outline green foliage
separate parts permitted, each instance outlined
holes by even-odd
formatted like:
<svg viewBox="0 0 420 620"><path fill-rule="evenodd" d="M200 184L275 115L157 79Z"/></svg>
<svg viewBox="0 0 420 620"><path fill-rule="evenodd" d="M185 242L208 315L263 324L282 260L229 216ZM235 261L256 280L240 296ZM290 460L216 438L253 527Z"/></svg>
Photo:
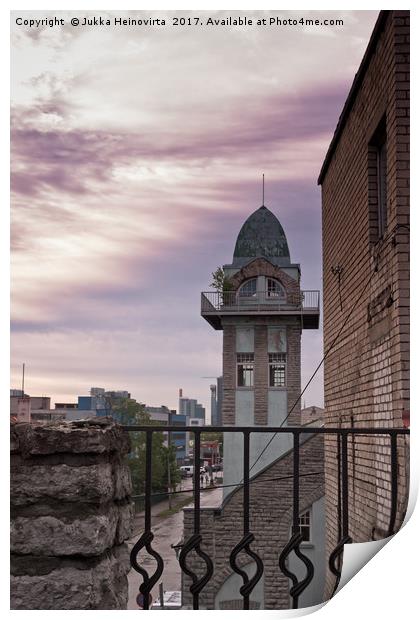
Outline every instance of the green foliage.
<svg viewBox="0 0 420 620"><path fill-rule="evenodd" d="M212 281L210 284L211 287L216 289L219 292L227 292L233 290L233 287L229 279L225 274L223 268L219 266L216 271L212 273Z"/></svg>
<svg viewBox="0 0 420 620"><path fill-rule="evenodd" d="M154 432L152 436L152 492L168 491L168 470L170 470L171 489L174 489L181 479L181 474L176 462L176 446L165 447L164 442L164 434L160 432ZM127 461L130 469L133 487L133 495L142 495L145 490L146 450L146 432L130 431L131 452L128 456ZM144 426L151 425L155 426L160 424L152 420L145 410L145 406L132 399L122 399L118 404L114 404L112 408L113 417L120 423L124 425L139 425Z"/></svg>

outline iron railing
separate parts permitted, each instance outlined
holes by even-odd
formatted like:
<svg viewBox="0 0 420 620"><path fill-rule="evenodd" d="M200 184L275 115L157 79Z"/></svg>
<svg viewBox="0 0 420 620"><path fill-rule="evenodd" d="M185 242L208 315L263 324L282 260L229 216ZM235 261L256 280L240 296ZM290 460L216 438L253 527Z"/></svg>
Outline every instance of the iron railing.
<svg viewBox="0 0 420 620"><path fill-rule="evenodd" d="M263 575L263 561L250 546L255 539L250 529L250 455L250 436L254 433L284 433L293 435L293 490L291 538L279 554L278 563L280 571L291 581L289 591L293 608L298 608L300 596L312 581L314 574L314 567L310 559L303 554L300 548L303 538L299 524L300 507L299 502L301 451L301 438L306 434L325 434L337 436L337 486L339 490L338 523L338 538L336 546L330 555L328 565L335 578L334 593L337 588L341 577L341 563L344 545L353 542L349 532L349 479L348 438L359 436L389 436L390 474L390 505L388 535L394 534L397 512L398 488L398 457L397 442L398 436L409 435L409 429L359 428L273 427L264 426L258 427L224 426L219 427L141 426L124 426L125 430L146 433L146 456L144 530L132 549L130 558L131 566L144 578L138 590L143 595L144 609L149 609L149 595L161 577L164 567L164 560L152 546L153 538L151 511L152 481L152 437L154 432L171 431L194 433L194 476L192 493L194 505L193 520L193 534L183 543L179 556L180 569L193 580L190 588L194 609L200 609L200 593L213 576L214 568L212 560L206 552L201 549L202 536L200 530L200 446L202 433L214 432L243 433L243 481L234 487L243 487L243 517L242 538L232 549L229 562L232 570L241 576L243 584L240 588L244 609L250 609L250 595ZM287 560L292 551L306 565L306 576L300 581L289 569ZM237 558L244 551L257 565L252 579L238 565ZM203 561L205 571L200 578L190 568L187 562L189 554L194 551ZM156 560L156 568L152 576L137 560L142 549Z"/></svg>
<svg viewBox="0 0 420 620"><path fill-rule="evenodd" d="M288 292L283 295L276 296L263 291L257 292L251 296L243 296L234 291L223 292L213 291L201 293L201 311L206 313L211 312L231 312L235 313L240 312L287 312L291 310L299 310L304 311L319 312L319 290L307 290L309 291L292 292Z"/></svg>

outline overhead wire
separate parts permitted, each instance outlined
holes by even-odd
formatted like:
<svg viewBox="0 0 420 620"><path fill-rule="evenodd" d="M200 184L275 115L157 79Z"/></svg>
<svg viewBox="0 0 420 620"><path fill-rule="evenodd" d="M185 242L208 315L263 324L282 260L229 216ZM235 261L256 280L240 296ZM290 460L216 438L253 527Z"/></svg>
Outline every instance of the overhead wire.
<svg viewBox="0 0 420 620"><path fill-rule="evenodd" d="M351 316L358 305L371 281L374 274L378 272L376 267L371 273L356 301L353 305L345 319L341 327L317 366L315 370L291 408L287 415L278 428L282 428L289 417L321 367L342 333ZM402 224L397 224L385 237L380 239L377 243L381 243L381 247L380 251L382 251L385 243L394 235L399 228L405 228L409 231L409 226ZM274 439L277 433L274 433L270 439L250 468L250 472L259 461Z"/></svg>

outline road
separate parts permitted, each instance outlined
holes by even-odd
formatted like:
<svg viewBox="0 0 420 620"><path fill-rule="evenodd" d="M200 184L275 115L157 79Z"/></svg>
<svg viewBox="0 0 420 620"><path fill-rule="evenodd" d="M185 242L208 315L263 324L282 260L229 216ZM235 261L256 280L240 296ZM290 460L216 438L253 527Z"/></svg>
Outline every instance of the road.
<svg viewBox="0 0 420 620"><path fill-rule="evenodd" d="M163 584L165 590L177 591L181 589L181 570L174 550L171 545L176 544L181 540L183 532L183 512L182 508L177 512L168 516L157 516L162 512L168 509L168 501L166 500L152 507L152 531L155 536L151 546L162 556L164 563L164 570L160 580ZM136 600L139 590L139 586L142 582L142 576L132 569L128 574L129 592L127 610L139 609ZM214 489L200 492L200 506L219 506L222 498L222 488ZM142 533L144 513L138 513L135 520L135 535L127 542L130 550ZM149 575L153 574L156 566L156 561L146 553L142 551L139 557L139 563L148 571ZM183 481L183 490L192 489L192 481L190 478ZM159 582L152 591L153 601L159 596ZM173 501L179 501L185 494L175 495ZM188 505L192 505L192 492L191 501Z"/></svg>

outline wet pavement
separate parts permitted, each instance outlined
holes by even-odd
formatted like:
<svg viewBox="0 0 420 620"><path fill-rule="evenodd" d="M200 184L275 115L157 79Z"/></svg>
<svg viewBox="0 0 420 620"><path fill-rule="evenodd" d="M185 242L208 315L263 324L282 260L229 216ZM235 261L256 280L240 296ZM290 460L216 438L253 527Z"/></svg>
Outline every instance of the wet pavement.
<svg viewBox="0 0 420 620"><path fill-rule="evenodd" d="M164 569L161 578L152 591L153 600L157 599L159 592L159 582L162 582L164 591L176 591L181 589L181 570L174 550L171 545L176 544L181 540L183 532L183 512L182 508L177 512L168 516L157 516L168 508L168 499L152 506L152 531L155 536L151 546L162 556L164 563ZM129 591L128 610L140 609L135 601L139 591L139 586L142 582L142 576L132 569L128 575ZM200 503L202 507L219 506L222 499L222 488L216 488L200 492ZM135 519L134 536L127 542L130 550L143 532L144 513L138 513ZM138 559L140 564L151 576L156 568L156 560L142 550ZM183 489L192 489L192 482L190 478L183 482ZM173 503L180 502L187 494L174 495ZM191 495L191 503L186 505L192 505L192 492Z"/></svg>

